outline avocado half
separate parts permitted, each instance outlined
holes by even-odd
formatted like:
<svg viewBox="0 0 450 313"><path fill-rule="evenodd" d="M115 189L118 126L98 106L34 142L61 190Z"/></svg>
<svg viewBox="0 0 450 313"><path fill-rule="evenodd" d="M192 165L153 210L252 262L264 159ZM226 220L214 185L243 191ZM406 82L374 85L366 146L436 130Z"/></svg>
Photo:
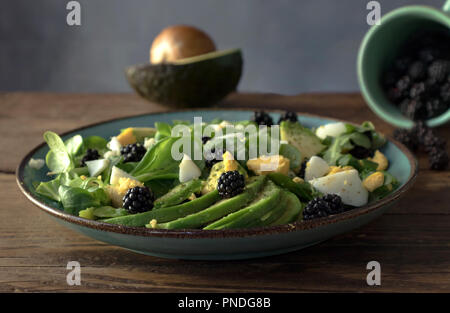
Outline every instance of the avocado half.
<svg viewBox="0 0 450 313"><path fill-rule="evenodd" d="M129 82L133 89L141 96L151 101L168 105L173 107L184 108L210 105L217 102L236 89L242 73L243 61L241 51L238 49L231 50L217 51L175 61L171 63L150 64L146 64L131 66L126 69L126 75Z"/></svg>

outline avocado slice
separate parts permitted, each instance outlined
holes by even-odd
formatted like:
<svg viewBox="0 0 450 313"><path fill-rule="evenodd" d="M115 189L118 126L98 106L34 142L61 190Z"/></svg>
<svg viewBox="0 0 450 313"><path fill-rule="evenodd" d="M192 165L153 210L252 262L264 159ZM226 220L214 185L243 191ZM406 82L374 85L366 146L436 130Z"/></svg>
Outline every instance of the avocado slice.
<svg viewBox="0 0 450 313"><path fill-rule="evenodd" d="M107 219L103 221L108 223L136 227L140 227L144 226L154 219L161 223L168 222L201 211L215 203L220 199L220 197L217 190L188 202L173 206L162 208L141 213L112 218Z"/></svg>
<svg viewBox="0 0 450 313"><path fill-rule="evenodd" d="M285 209L282 215L277 219L270 224L271 226L287 224L295 221L302 217L303 204L300 201L296 195L288 191L283 190L281 197L284 198L285 204Z"/></svg>
<svg viewBox="0 0 450 313"><path fill-rule="evenodd" d="M258 219L256 219L249 224L248 228L254 227L258 227L269 226L274 222L280 218L285 212L286 210L287 198L282 195L281 195L279 200L270 211Z"/></svg>
<svg viewBox="0 0 450 313"><path fill-rule="evenodd" d="M265 180L265 176L260 176L245 187L244 192L234 197L220 201L213 205L201 211L173 221L161 224L157 224L156 228L169 229L189 229L198 228L221 218L246 206L251 201L256 198L258 193L264 184Z"/></svg>
<svg viewBox="0 0 450 313"><path fill-rule="evenodd" d="M252 226L253 227L272 226L272 224L276 221L283 215L284 215L287 209L286 206L287 202L287 198L282 195L281 194L280 200L274 208L268 213L255 222Z"/></svg>
<svg viewBox="0 0 450 313"><path fill-rule="evenodd" d="M202 181L198 179L194 179L187 182L178 185L172 189L167 193L154 201L154 209L158 209L160 208L167 207L179 204L190 197L194 193L196 193L200 191L202 187Z"/></svg>
<svg viewBox="0 0 450 313"><path fill-rule="evenodd" d="M306 158L307 159L314 155L316 155L322 151L326 146L322 144L320 139L310 130L304 127L298 122L282 121L280 125L280 134L281 140L286 140L290 144L297 148L300 152L302 160Z"/></svg>
<svg viewBox="0 0 450 313"><path fill-rule="evenodd" d="M289 159L290 161L290 169L297 171L301 166L302 161L302 157L300 152L297 148L290 144L280 144L279 154Z"/></svg>
<svg viewBox="0 0 450 313"><path fill-rule="evenodd" d="M271 173L267 175L274 183L283 188L284 188L298 196L302 200L307 202L313 199L321 194L314 189L310 183L306 182L294 182L290 177L280 173Z"/></svg>
<svg viewBox="0 0 450 313"><path fill-rule="evenodd" d="M188 58L180 59L171 63L151 64L145 64L128 67L125 72L128 80L132 88L141 96L153 102L156 102L179 108L188 107L205 106L217 102L236 89L241 76L243 63L241 51L237 49L232 50L216 51Z"/></svg>
<svg viewBox="0 0 450 313"><path fill-rule="evenodd" d="M256 199L251 202L248 206L236 212L232 213L213 223L205 227L204 229L228 229L245 228L256 220L262 217L269 211L274 208L279 201L281 193L281 189L277 187L274 183L269 180L265 185Z"/></svg>

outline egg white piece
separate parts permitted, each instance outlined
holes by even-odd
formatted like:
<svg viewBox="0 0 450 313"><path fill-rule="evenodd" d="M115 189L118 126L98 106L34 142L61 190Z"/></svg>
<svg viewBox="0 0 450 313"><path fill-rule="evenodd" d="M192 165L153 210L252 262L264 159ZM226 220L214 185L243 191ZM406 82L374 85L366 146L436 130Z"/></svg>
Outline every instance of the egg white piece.
<svg viewBox="0 0 450 313"><path fill-rule="evenodd" d="M312 179L321 177L325 175L329 172L329 166L326 162L326 161L321 158L317 156L312 156L308 162L307 163L305 170L305 180L308 181L312 180Z"/></svg>
<svg viewBox="0 0 450 313"><path fill-rule="evenodd" d="M110 161L107 159L97 159L99 160L86 161L85 163L88 169L90 177L95 177L101 174L109 165Z"/></svg>
<svg viewBox="0 0 450 313"><path fill-rule="evenodd" d="M336 122L338 123L331 123L318 127L316 131L316 135L321 139L325 139L328 136L332 137L336 137L347 131L345 124L341 122Z"/></svg>
<svg viewBox="0 0 450 313"><path fill-rule="evenodd" d="M200 177L201 173L201 171L188 155L184 154L182 161L180 162L179 169L179 180L181 183L189 181L196 178Z"/></svg>
<svg viewBox="0 0 450 313"><path fill-rule="evenodd" d="M112 167L112 168L110 180L110 184L113 185L117 184L118 183L120 178L124 177L125 178L129 178L135 180L136 180L136 178L126 172L115 166Z"/></svg>
<svg viewBox="0 0 450 313"><path fill-rule="evenodd" d="M310 182L313 187L325 194L336 194L340 196L344 204L358 207L367 204L369 192L363 187L361 179L359 178L358 171L353 169L322 177L311 180Z"/></svg>
<svg viewBox="0 0 450 313"><path fill-rule="evenodd" d="M112 151L119 152L120 154L120 150L122 146L118 140L117 137L112 137L110 141L108 142L107 147Z"/></svg>

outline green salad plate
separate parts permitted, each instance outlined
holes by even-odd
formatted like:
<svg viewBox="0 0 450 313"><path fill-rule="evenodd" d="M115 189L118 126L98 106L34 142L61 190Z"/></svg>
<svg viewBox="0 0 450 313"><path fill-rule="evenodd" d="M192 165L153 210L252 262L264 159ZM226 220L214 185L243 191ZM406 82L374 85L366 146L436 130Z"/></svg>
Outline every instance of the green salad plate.
<svg viewBox="0 0 450 313"><path fill-rule="evenodd" d="M44 142L27 154L20 163L16 172L18 185L26 197L36 206L47 213L58 222L71 229L97 240L147 255L166 258L204 260L244 259L269 256L295 251L321 242L364 225L383 214L386 210L396 205L397 201L413 184L417 174L417 161L407 148L389 137L388 142L381 150L390 161L389 172L399 180L400 186L387 197L364 206L339 214L317 219L278 226L242 229L218 230L176 230L154 229L142 227L130 227L85 219L64 212L60 204L37 194L35 190L36 182L51 180L47 175L48 170L46 166L38 170L29 166L30 159L45 159L49 147ZM108 121L84 127L62 134L64 140L78 134L85 136L97 135L108 139L116 134L122 129L133 126L138 127L153 126L155 122L171 122L175 120L193 120L193 116L200 116L207 122L217 118L230 121L250 120L252 111L242 110L227 110L207 109L203 110L182 111L141 115ZM307 127L315 127L337 121L329 118L298 113L300 123ZM272 111L271 115L274 120L278 120L280 112ZM53 234L56 238L59 234Z"/></svg>

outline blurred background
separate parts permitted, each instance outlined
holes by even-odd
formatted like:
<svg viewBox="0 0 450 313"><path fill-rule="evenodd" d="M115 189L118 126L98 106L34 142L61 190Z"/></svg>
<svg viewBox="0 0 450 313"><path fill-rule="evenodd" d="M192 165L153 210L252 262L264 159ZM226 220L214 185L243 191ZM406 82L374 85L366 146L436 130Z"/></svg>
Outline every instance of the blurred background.
<svg viewBox="0 0 450 313"><path fill-rule="evenodd" d="M66 21L66 0L3 0L0 5L0 91L32 90L66 92L131 92L122 70L126 65L148 62L150 44L153 39L164 27L174 24L188 24L196 26L207 32L214 40L218 49L242 48L244 56L244 73L238 90L292 94L315 91L358 91L355 65L358 47L369 26L366 21L368 0L213 0L80 0L82 26L67 26ZM419 3L439 7L443 4L443 0L408 1L404 0L379 0L382 15L400 6Z"/></svg>

